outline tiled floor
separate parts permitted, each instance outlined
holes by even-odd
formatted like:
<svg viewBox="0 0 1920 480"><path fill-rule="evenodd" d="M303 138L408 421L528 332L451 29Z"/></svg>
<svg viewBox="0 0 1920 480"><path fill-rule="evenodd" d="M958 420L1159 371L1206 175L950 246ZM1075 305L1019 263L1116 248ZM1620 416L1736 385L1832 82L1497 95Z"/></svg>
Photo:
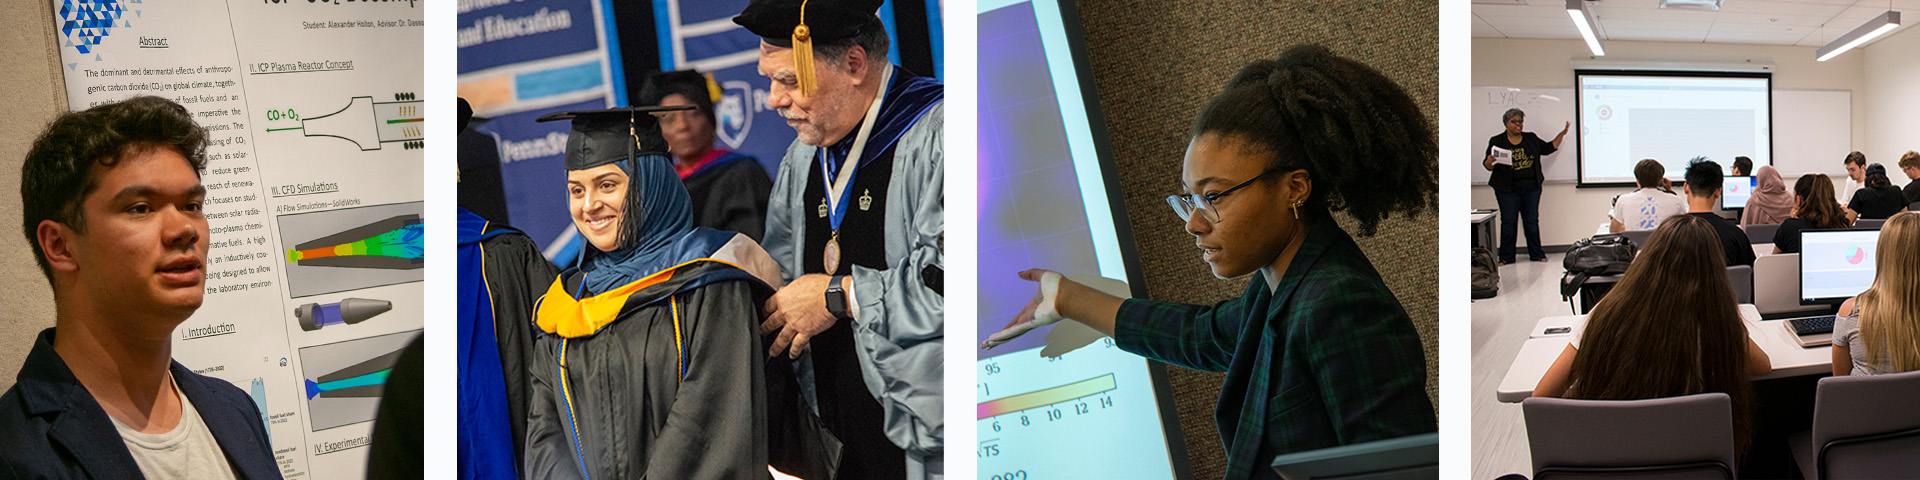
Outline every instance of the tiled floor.
<svg viewBox="0 0 1920 480"><path fill-rule="evenodd" d="M1501 287L1499 296L1472 302L1472 379L1472 479L1489 480L1507 473L1532 474L1526 434L1519 404L1502 404L1495 399L1496 388L1535 322L1542 317L1573 314L1570 305L1559 297L1557 284L1563 273L1562 254L1550 254L1548 262L1521 262L1500 268Z"/></svg>

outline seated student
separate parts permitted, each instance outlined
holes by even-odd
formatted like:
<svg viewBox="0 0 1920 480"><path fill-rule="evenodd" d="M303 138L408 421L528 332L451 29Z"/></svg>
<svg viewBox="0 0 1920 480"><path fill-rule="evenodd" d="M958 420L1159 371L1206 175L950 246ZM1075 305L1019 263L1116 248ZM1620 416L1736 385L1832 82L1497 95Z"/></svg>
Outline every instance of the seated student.
<svg viewBox="0 0 1920 480"><path fill-rule="evenodd" d="M1903 190L1903 197L1910 207L1915 203L1920 203L1920 152L1909 151L1902 156L1897 164L1910 181L1906 185Z"/></svg>
<svg viewBox="0 0 1920 480"><path fill-rule="evenodd" d="M1742 229L1732 222L1718 216L1715 212L1721 196L1724 178L1722 166L1710 160L1697 159L1686 169L1684 189L1687 193L1688 213L1708 221L1719 235L1728 266L1741 265L1751 266L1755 258L1750 241Z"/></svg>
<svg viewBox="0 0 1920 480"><path fill-rule="evenodd" d="M1752 160L1748 157L1744 156L1736 156L1731 168L1731 175L1736 176L1750 176L1755 174Z"/></svg>
<svg viewBox="0 0 1920 480"><path fill-rule="evenodd" d="M1781 223L1773 238L1774 254L1796 254L1800 252L1800 231L1807 229L1848 228L1852 223L1848 215L1837 202L1829 201L1833 196L1831 180L1827 175L1815 173L1801 176L1797 181L1794 190L1795 206L1790 217Z"/></svg>
<svg viewBox="0 0 1920 480"><path fill-rule="evenodd" d="M1781 176L1775 168L1769 165L1760 167L1753 175L1757 180L1754 190L1741 214L1741 225L1750 225L1779 224L1790 216L1796 202L1794 195L1788 191Z"/></svg>
<svg viewBox="0 0 1920 480"><path fill-rule="evenodd" d="M1920 213L1904 212L1893 216L1883 227L1878 239L1875 280L1869 289L1843 303L1833 328L1832 368L1834 376L1887 374L1920 370Z"/></svg>
<svg viewBox="0 0 1920 480"><path fill-rule="evenodd" d="M1896 213L1906 210L1907 203L1899 188L1892 186L1883 165L1876 163L1866 167L1864 175L1864 186L1857 191L1848 205L1848 209L1857 213L1859 219L1885 219Z"/></svg>
<svg viewBox="0 0 1920 480"><path fill-rule="evenodd" d="M1853 196L1864 184L1864 175L1867 164L1863 154L1857 150L1849 153L1843 160L1843 165L1848 174L1847 183L1838 191L1836 196L1838 203L1844 206L1849 204Z"/></svg>
<svg viewBox="0 0 1920 480"><path fill-rule="evenodd" d="M1731 396L1737 448L1744 453L1753 431L1749 407L1749 377L1771 372L1771 358L1749 338L1727 277L1719 239L1713 224L1697 215L1671 217L1655 231L1616 287L1595 306L1584 323L1573 328L1572 341L1549 368L1533 392L1533 396L1609 400L1649 399L1715 392Z"/></svg>
<svg viewBox="0 0 1920 480"><path fill-rule="evenodd" d="M1610 214L1610 232L1617 233L1628 230L1652 230L1668 217L1686 212L1687 202L1670 191L1670 183L1664 176L1664 166L1656 160L1648 158L1639 162L1634 169L1638 189L1615 199L1614 206Z"/></svg>

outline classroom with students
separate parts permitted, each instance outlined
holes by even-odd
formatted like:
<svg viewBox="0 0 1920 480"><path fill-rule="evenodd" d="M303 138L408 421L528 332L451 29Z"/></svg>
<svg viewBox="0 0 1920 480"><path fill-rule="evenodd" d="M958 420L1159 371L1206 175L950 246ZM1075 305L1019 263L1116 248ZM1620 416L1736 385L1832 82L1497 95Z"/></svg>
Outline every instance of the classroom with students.
<svg viewBox="0 0 1920 480"><path fill-rule="evenodd" d="M1911 478L1920 454L1920 412L1907 405L1920 396L1920 133L1920 64L1911 61L1920 33L1906 33L1895 4L1834 5L1811 2L1569 2L1473 4L1471 134L1457 163L1472 162L1472 479L1601 476L1680 478Z"/></svg>

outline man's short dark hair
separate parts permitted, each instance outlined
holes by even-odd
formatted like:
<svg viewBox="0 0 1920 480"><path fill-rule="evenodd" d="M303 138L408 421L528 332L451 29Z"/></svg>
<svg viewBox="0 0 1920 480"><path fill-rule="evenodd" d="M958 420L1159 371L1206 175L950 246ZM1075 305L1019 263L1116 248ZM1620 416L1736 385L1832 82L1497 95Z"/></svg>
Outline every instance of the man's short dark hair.
<svg viewBox="0 0 1920 480"><path fill-rule="evenodd" d="M38 225L45 219L66 225L78 233L85 233L82 200L98 186L98 175L92 165L111 167L127 156L154 148L170 148L185 157L197 175L206 167L207 132L195 123L190 113L177 103L155 96L139 96L77 112L64 113L51 122L33 144L22 165L21 196L23 208L23 232L43 273L52 281L51 267L37 239Z"/></svg>
<svg viewBox="0 0 1920 480"><path fill-rule="evenodd" d="M1664 165L1654 159L1648 158L1641 161L1634 167L1634 173L1639 187L1644 188L1659 187L1661 178L1665 175Z"/></svg>
<svg viewBox="0 0 1920 480"><path fill-rule="evenodd" d="M1722 188L1724 181L1724 168L1716 162L1709 160L1697 160L1690 163L1685 173L1685 182L1690 195L1705 198L1711 197L1713 192Z"/></svg>
<svg viewBox="0 0 1920 480"><path fill-rule="evenodd" d="M1743 156L1736 156L1733 163L1733 168L1745 176L1750 176L1754 174L1753 163L1749 157Z"/></svg>
<svg viewBox="0 0 1920 480"><path fill-rule="evenodd" d="M1864 167L1866 164L1864 154L1858 151L1855 151L1848 154L1843 160L1843 164L1851 164Z"/></svg>
<svg viewBox="0 0 1920 480"><path fill-rule="evenodd" d="M823 42L815 45L815 58L823 59L828 65L838 68L845 68L843 56L856 44L864 49L868 62L873 65L889 63L890 40L884 29L870 28L858 33L854 36L829 42ZM868 68L880 68L874 66Z"/></svg>

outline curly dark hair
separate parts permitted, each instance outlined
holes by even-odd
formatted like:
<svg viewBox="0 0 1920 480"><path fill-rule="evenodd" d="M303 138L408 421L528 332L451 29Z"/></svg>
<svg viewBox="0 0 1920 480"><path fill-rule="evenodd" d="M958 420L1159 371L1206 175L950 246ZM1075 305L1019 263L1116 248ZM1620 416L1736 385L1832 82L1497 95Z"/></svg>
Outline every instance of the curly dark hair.
<svg viewBox="0 0 1920 480"><path fill-rule="evenodd" d="M113 167L122 158L154 148L170 148L186 158L197 175L206 167L207 132L195 123L190 113L177 103L155 96L139 96L77 112L65 113L54 119L34 142L21 168L21 197L23 208L23 233L34 252L42 273L52 280L51 268L39 244L36 232L41 221L50 220L66 225L78 233L85 233L85 220L80 206L84 198L97 187L99 174L93 166Z"/></svg>
<svg viewBox="0 0 1920 480"><path fill-rule="evenodd" d="M1228 84L1225 91L1211 100L1196 120L1190 133L1193 139L1208 133L1232 136L1273 152L1268 169L1287 171L1304 168L1316 184L1304 205L1302 216L1324 216L1331 211L1345 211L1359 222L1361 236L1373 236L1379 223L1396 211L1408 213L1436 206L1437 145L1434 132L1417 105L1400 86L1368 66L1336 55L1318 44L1289 47L1276 59L1258 61L1243 68Z"/></svg>

